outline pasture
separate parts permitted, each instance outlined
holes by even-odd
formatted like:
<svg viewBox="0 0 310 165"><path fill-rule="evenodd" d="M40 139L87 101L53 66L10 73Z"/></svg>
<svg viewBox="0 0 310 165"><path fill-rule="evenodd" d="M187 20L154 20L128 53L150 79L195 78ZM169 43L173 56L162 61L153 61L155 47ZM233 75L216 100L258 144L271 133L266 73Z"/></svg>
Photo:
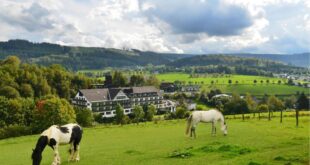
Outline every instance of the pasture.
<svg viewBox="0 0 310 165"><path fill-rule="evenodd" d="M191 78L189 74L183 73L168 73L166 74L158 74L157 77L160 81L173 82L177 80L181 81L185 81L187 83L191 82L194 84L196 81L199 85L203 81L202 89L210 90L211 89L219 89L223 92L228 93L238 92L236 93L242 94L249 93L253 95L263 95L266 93L270 95L277 95L275 94L281 95L296 94L296 92L304 92L308 95L310 92L308 88L294 86L290 86L283 84L287 81L284 79L258 76L240 75L228 75L218 76L210 75L205 77ZM231 84L228 83L229 80L233 80ZM279 79L281 82L281 84L278 84ZM254 80L258 81L254 84ZM265 82L269 79L269 83ZM215 82L211 85L211 81ZM235 82L238 81L238 83ZM263 83L260 82L263 81Z"/></svg>
<svg viewBox="0 0 310 165"><path fill-rule="evenodd" d="M168 121L160 121L156 124L152 122L135 125L133 124L122 126L111 125L107 126L98 126L91 128L85 128L80 150L81 161L77 163L67 163L69 146L60 146L60 154L64 165L68 164L73 165L123 164L196 164L194 165L217 164L255 165L262 164L309 164L309 138L310 120L308 115L300 117L300 126L296 129L294 117L285 117L282 124L279 123L279 118L273 118L271 122L264 118L260 120L256 118L243 121L238 118L233 120L231 115L227 120L228 128L228 136L223 136L219 124L216 137L211 137L211 124L200 123L197 128L197 139L192 139L184 135L185 129L185 119ZM30 156L33 148L37 140L38 135L6 139L0 141L0 164L11 165L26 165L31 164ZM49 165L52 161L53 156L51 148L46 148L43 154L42 165ZM283 115L292 115L288 111Z"/></svg>

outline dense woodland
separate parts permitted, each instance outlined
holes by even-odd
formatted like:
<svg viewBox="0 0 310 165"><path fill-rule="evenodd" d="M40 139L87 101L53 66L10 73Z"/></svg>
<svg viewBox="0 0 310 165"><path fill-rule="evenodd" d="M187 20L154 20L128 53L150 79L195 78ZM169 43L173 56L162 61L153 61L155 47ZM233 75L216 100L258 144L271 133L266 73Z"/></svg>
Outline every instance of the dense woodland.
<svg viewBox="0 0 310 165"><path fill-rule="evenodd" d="M55 44L45 43L32 43L28 41L24 40L11 40L7 42L0 42L0 58L4 58L10 55L15 55L19 57L23 61L29 63L35 63L46 66L54 64L59 64L70 70L93 69L102 69L106 67L114 67L135 66L139 65L140 66L151 64L156 65L165 64L179 58L187 57L190 55L182 54L157 53L151 52L144 52L137 50L122 50L118 49L98 48L93 47L89 48L85 47L75 47L63 46Z"/></svg>
<svg viewBox="0 0 310 165"><path fill-rule="evenodd" d="M259 75L266 75L266 72L292 72L305 71L305 68L293 67L279 62L269 61L264 59L276 60L299 66L308 66L304 63L308 63L310 55L309 53L294 55L266 55L244 54L206 55L197 56L188 54L154 53L156 52L145 52L137 50L101 48L91 47L83 47L63 46L55 44L45 43L34 43L24 40L10 40L7 42L0 42L0 59L3 59L11 55L16 55L23 61L29 63L34 63L46 66L54 64L59 64L67 69L75 71L85 69L103 69L109 67L125 67L146 66L150 64L155 66L160 65L165 65L166 69L175 69L175 67L194 66L200 66L199 68L195 68L196 72L213 72L212 70L219 68L218 70L225 69L225 71L239 73L245 73ZM244 58L246 57L256 57L254 58ZM208 66L207 68L201 67L201 66ZM240 66L240 68L235 68L236 66ZM228 71L225 67L229 67ZM298 61L294 63L297 59Z"/></svg>
<svg viewBox="0 0 310 165"><path fill-rule="evenodd" d="M259 75L270 76L274 73L293 73L300 74L305 74L310 72L305 68L290 66L279 62L267 60L254 58L248 58L231 56L221 55L210 55L206 56L202 55L200 56L196 56L182 59L174 61L170 65L175 67L182 68L188 73L221 73L234 74L255 75Z"/></svg>

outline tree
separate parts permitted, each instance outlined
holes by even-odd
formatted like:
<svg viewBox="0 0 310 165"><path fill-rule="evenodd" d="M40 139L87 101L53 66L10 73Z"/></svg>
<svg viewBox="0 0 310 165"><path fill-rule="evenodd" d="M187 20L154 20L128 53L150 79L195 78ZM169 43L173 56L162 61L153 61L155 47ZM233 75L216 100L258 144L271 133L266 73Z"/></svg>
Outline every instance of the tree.
<svg viewBox="0 0 310 165"><path fill-rule="evenodd" d="M298 98L296 104L296 124L297 128L298 126L299 110L305 109L309 110L310 109L309 106L309 100L305 94L303 93L301 93Z"/></svg>
<svg viewBox="0 0 310 165"><path fill-rule="evenodd" d="M1 88L0 89L0 95L3 96L7 97L8 98L15 98L20 97L20 95L18 91L14 88L10 86L5 86Z"/></svg>
<svg viewBox="0 0 310 165"><path fill-rule="evenodd" d="M116 71L113 73L112 84L114 87L122 87L127 86L128 82L127 83L127 78L121 73L123 72L117 71Z"/></svg>
<svg viewBox="0 0 310 165"><path fill-rule="evenodd" d="M296 97L294 95L290 96L292 97L286 98L284 102L285 102L284 105L285 103L285 107L289 109L293 109L295 105L296 101Z"/></svg>
<svg viewBox="0 0 310 165"><path fill-rule="evenodd" d="M257 106L255 101L253 100L252 96L248 93L247 92L245 99L245 100L247 103L248 107L251 113L252 112L254 115L253 115L255 118L255 114L256 106Z"/></svg>
<svg viewBox="0 0 310 165"><path fill-rule="evenodd" d="M144 76L142 75L132 75L130 78L130 84L129 82L130 86L143 86L145 83Z"/></svg>
<svg viewBox="0 0 310 165"><path fill-rule="evenodd" d="M145 115L142 107L138 105L136 105L133 109L134 120L138 125L139 123L139 122L142 118L143 120L144 115Z"/></svg>
<svg viewBox="0 0 310 165"><path fill-rule="evenodd" d="M148 121L152 121L154 116L156 113L156 109L155 105L152 104L147 107L146 120Z"/></svg>
<svg viewBox="0 0 310 165"><path fill-rule="evenodd" d="M0 96L0 127L3 127L7 125L7 121L9 116L8 110L9 112L9 99L3 96Z"/></svg>
<svg viewBox="0 0 310 165"><path fill-rule="evenodd" d="M34 112L34 120L33 125L35 132L39 132L49 127L49 126L57 124L57 125L66 124L71 122L75 122L76 117L74 109L68 101L64 99L61 99L55 96L50 95L36 102L36 108Z"/></svg>
<svg viewBox="0 0 310 165"><path fill-rule="evenodd" d="M160 83L160 82L155 75L152 75L147 79L146 84L147 85L151 85L152 86L159 87Z"/></svg>
<svg viewBox="0 0 310 165"><path fill-rule="evenodd" d="M231 85L232 81L230 78L228 81L229 85Z"/></svg>
<svg viewBox="0 0 310 165"><path fill-rule="evenodd" d="M258 106L257 109L259 117L259 121L260 119L260 114L261 112L265 112L270 111L268 109L268 105L264 104L262 104Z"/></svg>
<svg viewBox="0 0 310 165"><path fill-rule="evenodd" d="M293 79L290 78L287 83L289 85L294 85L294 83Z"/></svg>
<svg viewBox="0 0 310 165"><path fill-rule="evenodd" d="M117 104L116 109L116 113L115 120L116 118L116 123L119 124L123 125L124 124L124 120L125 116L123 107L119 104Z"/></svg>
<svg viewBox="0 0 310 165"><path fill-rule="evenodd" d="M75 112L76 116L76 120L78 124L79 123L82 126L87 127L92 126L92 125L94 121L94 117L92 111L90 109L79 107L74 107Z"/></svg>
<svg viewBox="0 0 310 165"><path fill-rule="evenodd" d="M257 82L257 80L252 81L254 82L255 85Z"/></svg>
<svg viewBox="0 0 310 165"><path fill-rule="evenodd" d="M284 108L284 103L280 100L274 96L270 96L268 99L268 104L269 114L269 118L267 119L271 120L270 115L270 111L281 111L280 120L281 124L282 122L282 112Z"/></svg>
<svg viewBox="0 0 310 165"><path fill-rule="evenodd" d="M242 99L241 99L239 95L235 93L233 93L232 96L231 100L225 104L224 105L224 113L225 113L229 112L235 114L242 114L242 120L244 120L244 114L250 111L249 110L249 109L246 101Z"/></svg>
<svg viewBox="0 0 310 165"><path fill-rule="evenodd" d="M176 117L182 119L180 118L184 118L186 113L186 107L182 106L180 106L176 108Z"/></svg>
<svg viewBox="0 0 310 165"><path fill-rule="evenodd" d="M297 107L295 107L299 110L306 109L304 110L309 110L310 108L309 104L309 100L305 94L303 93L301 93L298 98L296 104Z"/></svg>
<svg viewBox="0 0 310 165"><path fill-rule="evenodd" d="M20 87L20 92L21 96L26 97L33 97L34 96L34 92L31 85L29 84L22 84Z"/></svg>

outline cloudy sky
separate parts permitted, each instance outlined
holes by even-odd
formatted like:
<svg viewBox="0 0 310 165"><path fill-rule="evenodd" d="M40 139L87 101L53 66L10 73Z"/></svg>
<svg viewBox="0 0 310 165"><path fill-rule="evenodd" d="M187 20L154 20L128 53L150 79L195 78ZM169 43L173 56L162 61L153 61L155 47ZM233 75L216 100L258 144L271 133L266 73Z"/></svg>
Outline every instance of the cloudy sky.
<svg viewBox="0 0 310 165"><path fill-rule="evenodd" d="M140 49L146 51L188 53L234 53L238 52L261 53L293 53L310 52L310 0L223 0L219 1L215 0L92 0L1 0L0 7L0 40L5 41L11 39L25 39L35 42L48 42L69 45Z"/></svg>

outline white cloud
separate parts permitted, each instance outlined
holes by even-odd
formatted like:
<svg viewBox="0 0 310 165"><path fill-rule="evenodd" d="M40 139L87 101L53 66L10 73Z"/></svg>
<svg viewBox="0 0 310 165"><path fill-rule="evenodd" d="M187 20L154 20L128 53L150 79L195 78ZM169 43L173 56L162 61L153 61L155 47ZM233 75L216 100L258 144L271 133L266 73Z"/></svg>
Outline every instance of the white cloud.
<svg viewBox="0 0 310 165"><path fill-rule="evenodd" d="M89 0L85 1L69 0L64 1L60 0L27 0L23 1L17 0L2 0L0 4L0 40L5 40L17 38L27 39L38 42L43 41L69 45L110 47L117 48L132 48L147 51L189 53L239 52L264 53L285 53L310 51L310 18L309 13L310 3L306 0L263 0L255 1L233 0L224 0L219 3L213 0L204 1L200 0L178 1L148 0ZM241 11L239 19L246 22L245 26L237 27L235 31L229 31L237 19L217 19L215 31L202 27L209 18L205 15L197 12L205 4L213 4L213 14L222 14L225 18L230 11ZM197 20L197 25L189 27L187 23L194 23L183 20ZM232 32L221 36L221 32ZM194 33L189 29L194 29L199 30ZM222 18L218 15L213 18ZM186 14L177 13L181 11ZM245 19L250 19L247 23Z"/></svg>

